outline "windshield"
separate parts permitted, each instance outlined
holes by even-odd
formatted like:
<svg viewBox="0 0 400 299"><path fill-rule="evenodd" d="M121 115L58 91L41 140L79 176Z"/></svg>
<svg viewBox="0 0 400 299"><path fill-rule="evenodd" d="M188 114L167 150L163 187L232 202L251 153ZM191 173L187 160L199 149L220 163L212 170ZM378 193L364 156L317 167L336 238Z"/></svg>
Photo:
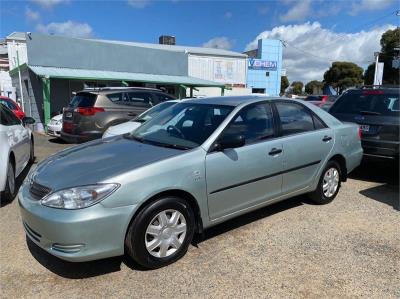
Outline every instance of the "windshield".
<svg viewBox="0 0 400 299"><path fill-rule="evenodd" d="M131 121L138 122L143 122L147 121L155 116L160 113L160 112L177 103L178 102L168 101L166 102L164 102L157 105L143 113L133 120Z"/></svg>
<svg viewBox="0 0 400 299"><path fill-rule="evenodd" d="M5 99L0 99L0 103L2 104L11 110L17 110L17 108L15 104L10 101L4 100Z"/></svg>
<svg viewBox="0 0 400 299"><path fill-rule="evenodd" d="M399 93L387 93L381 90L373 90L371 91L367 91L349 92L341 96L332 107L330 111L331 113L350 114L367 114L372 115L395 116L399 116Z"/></svg>
<svg viewBox="0 0 400 299"><path fill-rule="evenodd" d="M217 105L193 103L185 103L179 103L168 108L156 116L145 123L135 131L125 137L134 139L140 142L161 146L170 147L180 149L189 149L194 148L202 144L215 130L235 107L221 105Z"/></svg>

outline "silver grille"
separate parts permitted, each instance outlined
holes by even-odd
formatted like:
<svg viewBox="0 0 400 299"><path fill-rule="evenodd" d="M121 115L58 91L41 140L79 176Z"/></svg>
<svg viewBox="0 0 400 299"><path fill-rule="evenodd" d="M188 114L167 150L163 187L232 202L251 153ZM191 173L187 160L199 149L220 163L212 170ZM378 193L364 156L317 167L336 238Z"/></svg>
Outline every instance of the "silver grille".
<svg viewBox="0 0 400 299"><path fill-rule="evenodd" d="M39 200L43 198L52 191L51 190L51 189L47 187L42 185L35 182L31 182L29 191L30 193L34 199Z"/></svg>

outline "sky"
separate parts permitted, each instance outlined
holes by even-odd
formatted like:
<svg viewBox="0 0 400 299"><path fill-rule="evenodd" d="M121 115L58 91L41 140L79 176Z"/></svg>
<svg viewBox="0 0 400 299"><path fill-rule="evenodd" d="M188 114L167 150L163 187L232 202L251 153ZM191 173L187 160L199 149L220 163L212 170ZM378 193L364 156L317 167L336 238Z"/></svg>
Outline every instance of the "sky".
<svg viewBox="0 0 400 299"><path fill-rule="evenodd" d="M400 10L400 2L393 0L339 0L335 1L319 0L222 1L148 0L91 1L71 0L48 0L8 1L0 0L0 37L4 38L13 31L32 32L77 37L158 43L158 37L163 34L176 36L177 45L223 48L239 52L256 48L258 38L268 38L279 39L284 42L283 66L287 71L289 81L300 80L305 83L311 80L323 80L323 74L329 67L333 61L352 61L365 68L374 60L373 53L380 50L379 40L383 32L400 25L400 16L396 16L396 11Z"/></svg>

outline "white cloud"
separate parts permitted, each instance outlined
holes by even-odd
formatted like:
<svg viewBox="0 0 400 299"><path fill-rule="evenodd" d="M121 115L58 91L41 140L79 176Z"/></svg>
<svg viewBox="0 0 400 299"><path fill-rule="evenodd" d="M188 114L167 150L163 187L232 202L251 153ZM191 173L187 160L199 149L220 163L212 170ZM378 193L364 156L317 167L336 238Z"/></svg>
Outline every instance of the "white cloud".
<svg viewBox="0 0 400 299"><path fill-rule="evenodd" d="M394 1L392 0L359 0L361 1L357 1L352 4L352 8L350 12L351 15L355 15L362 11L372 11L384 9L391 5Z"/></svg>
<svg viewBox="0 0 400 299"><path fill-rule="evenodd" d="M233 41L226 37L216 37L211 39L202 45L203 47L210 48L224 49L227 50L231 49L233 47L234 41Z"/></svg>
<svg viewBox="0 0 400 299"><path fill-rule="evenodd" d="M70 1L68 0L30 0L34 3L42 7L42 8L46 8L48 9L53 7L59 4L66 3Z"/></svg>
<svg viewBox="0 0 400 299"><path fill-rule="evenodd" d="M289 2L287 3L291 5L291 7L285 14L281 15L280 16L280 20L283 22L299 21L303 20L308 16L311 14L311 0L299 0L296 2Z"/></svg>
<svg viewBox="0 0 400 299"><path fill-rule="evenodd" d="M25 11L25 15L29 22L30 21L37 21L40 19L40 15L39 12L33 10L28 7L26 7Z"/></svg>
<svg viewBox="0 0 400 299"><path fill-rule="evenodd" d="M143 8L147 6L150 2L150 0L128 0L128 4L133 7L136 8Z"/></svg>
<svg viewBox="0 0 400 299"><path fill-rule="evenodd" d="M53 22L46 25L40 24L36 26L36 30L41 33L47 34L62 35L73 37L77 37L88 38L92 36L93 32L91 26L86 23L80 23L72 21L67 21L62 23L57 23Z"/></svg>
<svg viewBox="0 0 400 299"><path fill-rule="evenodd" d="M257 48L257 41L262 38L279 39L286 41L287 45L283 50L283 66L286 70L290 81L299 80L305 83L311 80L322 80L324 72L328 69L333 61L350 61L364 67L374 60L373 53L380 50L380 40L382 33L389 29L394 29L393 25L386 25L372 29L369 31L362 31L355 33L338 33L328 29L322 28L320 23L316 22L312 23L308 22L300 25L291 25L274 27L272 30L262 32L251 42L247 45L246 50Z"/></svg>

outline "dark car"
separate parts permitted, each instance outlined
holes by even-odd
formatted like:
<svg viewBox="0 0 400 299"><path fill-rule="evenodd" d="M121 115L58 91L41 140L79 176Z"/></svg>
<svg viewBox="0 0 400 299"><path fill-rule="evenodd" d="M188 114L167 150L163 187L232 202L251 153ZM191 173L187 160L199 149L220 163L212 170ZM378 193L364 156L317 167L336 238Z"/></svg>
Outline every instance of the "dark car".
<svg viewBox="0 0 400 299"><path fill-rule="evenodd" d="M327 111L327 109L328 111L335 101L337 97L338 96L330 95L309 95L303 100L309 102Z"/></svg>
<svg viewBox="0 0 400 299"><path fill-rule="evenodd" d="M63 117L63 125L61 133L61 138L67 142L76 143L101 138L103 133L111 126L114 126L132 119L158 103L174 99L174 97L162 92L158 89L140 88L102 88L93 90L84 90L76 94L72 99L68 107L64 108Z"/></svg>
<svg viewBox="0 0 400 299"><path fill-rule="evenodd" d="M395 159L399 159L399 142L400 120L399 97L399 88L377 87L363 87L356 89L350 89L340 96L329 111L333 115L337 118L342 121L354 122L360 125L362 136L362 146L364 151L364 155L384 158Z"/></svg>

